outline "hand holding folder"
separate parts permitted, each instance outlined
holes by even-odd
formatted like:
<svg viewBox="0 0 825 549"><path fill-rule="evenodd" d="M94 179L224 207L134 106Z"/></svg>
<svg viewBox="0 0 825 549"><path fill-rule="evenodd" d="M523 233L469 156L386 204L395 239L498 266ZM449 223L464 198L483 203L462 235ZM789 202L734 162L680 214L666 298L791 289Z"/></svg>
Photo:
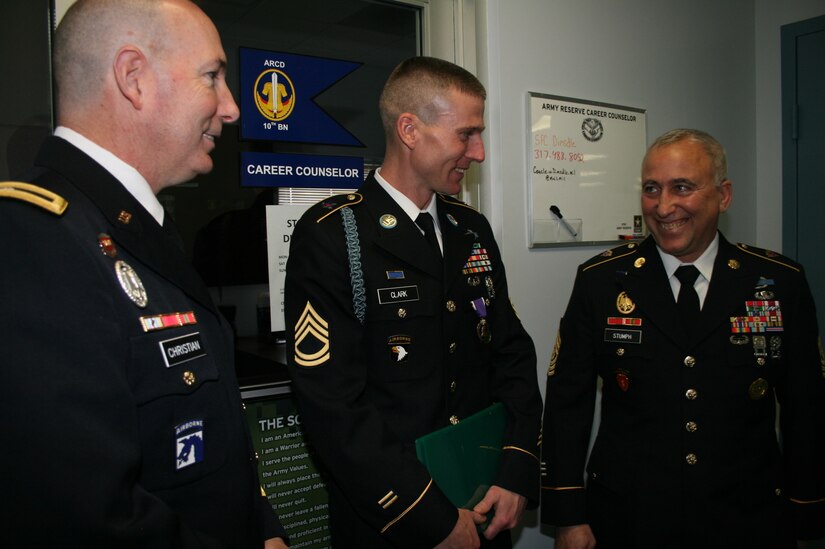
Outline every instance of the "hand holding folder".
<svg viewBox="0 0 825 549"><path fill-rule="evenodd" d="M506 411L501 403L497 403L452 425L443 428L418 438L415 443L418 458L426 467L437 485L457 508L471 509L483 498L490 486L494 483L500 458L506 421Z"/></svg>

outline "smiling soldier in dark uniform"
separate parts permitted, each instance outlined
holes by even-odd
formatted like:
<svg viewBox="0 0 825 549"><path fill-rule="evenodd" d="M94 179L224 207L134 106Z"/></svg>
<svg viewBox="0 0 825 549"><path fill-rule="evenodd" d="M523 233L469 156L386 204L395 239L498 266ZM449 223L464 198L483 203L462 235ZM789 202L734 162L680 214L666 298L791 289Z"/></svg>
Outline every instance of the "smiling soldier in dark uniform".
<svg viewBox="0 0 825 549"><path fill-rule="evenodd" d="M258 483L256 464L235 376L232 333L192 267L188 264L155 193L212 169L210 154L225 122L235 121L239 113L224 79L225 57L215 25L188 0L79 0L70 8L57 30L54 55L58 129L45 143L25 181L0 183L0 365L0 409L3 419L3 449L0 455L5 505L0 536L2 547L283 548L285 535Z"/></svg>
<svg viewBox="0 0 825 549"><path fill-rule="evenodd" d="M717 231L719 214L727 210L733 197L722 146L708 134L694 130L675 130L660 137L648 151L642 166L642 211L652 236L639 244L630 243L597 256L580 267L548 369L542 455L546 470L542 478L542 522L557 526L556 549L694 549L789 549L797 546L795 540L821 538L825 524L825 362L818 336L814 303L801 266L781 255L742 244L732 245ZM588 480L583 482L598 376L602 378L601 423L587 468ZM778 399L781 439L775 432Z"/></svg>
<svg viewBox="0 0 825 549"><path fill-rule="evenodd" d="M305 213L292 235L285 299L290 371L309 437L330 474L332 540L335 547L474 547L478 540L475 524L494 508L495 516L482 538L483 546L509 547L509 532L528 503L535 505L538 494L537 443L542 405L536 379L534 346L510 305L504 267L489 224L483 216L454 198L470 163L484 160L482 133L485 90L474 76L451 63L431 58L412 58L398 66L390 77L379 102L388 143L384 165L355 193L324 200ZM456 510L415 457L414 439L484 409L496 401L503 403L509 416L497 480L474 510ZM425 230L415 223L423 211L436 223Z"/></svg>

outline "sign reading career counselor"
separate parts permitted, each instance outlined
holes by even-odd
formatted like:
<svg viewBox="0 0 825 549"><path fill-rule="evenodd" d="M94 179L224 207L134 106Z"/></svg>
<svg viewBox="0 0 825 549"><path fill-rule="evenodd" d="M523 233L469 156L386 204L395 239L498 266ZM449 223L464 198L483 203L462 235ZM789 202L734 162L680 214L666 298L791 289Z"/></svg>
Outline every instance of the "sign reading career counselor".
<svg viewBox="0 0 825 549"><path fill-rule="evenodd" d="M530 127L528 149L528 235L530 247L542 247L605 243L644 237L640 203L640 169L646 146L646 117L645 110L529 92L528 121Z"/></svg>
<svg viewBox="0 0 825 549"><path fill-rule="evenodd" d="M241 152L241 185L251 187L274 187L359 188L363 181L363 158L344 156L320 156L293 154Z"/></svg>
<svg viewBox="0 0 825 549"><path fill-rule="evenodd" d="M361 66L360 63L240 47L240 82L241 138L246 139L299 142L321 144L364 146L360 141L336 121L314 101L318 95Z"/></svg>

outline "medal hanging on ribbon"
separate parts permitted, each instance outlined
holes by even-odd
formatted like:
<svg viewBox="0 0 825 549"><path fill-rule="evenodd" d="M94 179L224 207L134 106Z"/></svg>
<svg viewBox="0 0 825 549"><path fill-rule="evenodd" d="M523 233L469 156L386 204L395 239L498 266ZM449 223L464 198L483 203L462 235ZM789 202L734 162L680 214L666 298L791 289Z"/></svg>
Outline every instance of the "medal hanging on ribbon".
<svg viewBox="0 0 825 549"><path fill-rule="evenodd" d="M491 335L489 325L486 316L487 316L486 305L484 298L477 298L470 303L480 319L476 329L478 337L483 344L489 344L491 340Z"/></svg>

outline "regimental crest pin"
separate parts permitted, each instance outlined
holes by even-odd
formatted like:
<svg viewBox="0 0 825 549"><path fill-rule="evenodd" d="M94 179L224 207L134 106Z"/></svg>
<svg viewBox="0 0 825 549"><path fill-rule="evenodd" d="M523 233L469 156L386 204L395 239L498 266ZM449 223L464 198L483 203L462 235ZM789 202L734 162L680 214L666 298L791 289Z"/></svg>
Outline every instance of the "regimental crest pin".
<svg viewBox="0 0 825 549"><path fill-rule="evenodd" d="M99 246L103 254L111 258L115 258L117 255L117 249L110 235L101 232L98 236L98 240Z"/></svg>
<svg viewBox="0 0 825 549"><path fill-rule="evenodd" d="M141 308L145 308L148 303L148 296L144 285L135 271L129 264L122 260L115 261L115 270L117 278L122 288L131 301Z"/></svg>
<svg viewBox="0 0 825 549"><path fill-rule="evenodd" d="M635 310L635 304L626 292L622 291L617 297L616 303L617 309L620 313L625 314L629 314Z"/></svg>
<svg viewBox="0 0 825 549"><path fill-rule="evenodd" d="M629 372L622 369L616 371L615 377L617 384L619 388L622 392L627 392L630 386Z"/></svg>

